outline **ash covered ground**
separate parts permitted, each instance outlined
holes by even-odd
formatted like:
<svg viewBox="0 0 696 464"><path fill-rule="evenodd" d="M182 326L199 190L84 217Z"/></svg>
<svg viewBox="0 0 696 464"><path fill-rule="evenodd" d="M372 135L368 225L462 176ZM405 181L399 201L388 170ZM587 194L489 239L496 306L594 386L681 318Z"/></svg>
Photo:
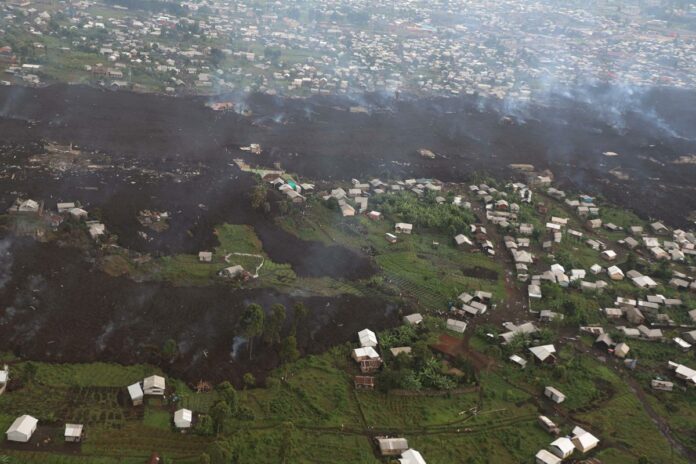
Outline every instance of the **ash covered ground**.
<svg viewBox="0 0 696 464"><path fill-rule="evenodd" d="M176 98L61 85L44 88L0 87L0 208L8 208L18 195L43 200L52 209L57 201L79 201L91 210L100 209L104 223L126 248L153 253L192 253L214 246L213 226L226 222L253 225L272 261L291 264L297 275L356 279L377 272L371 259L352 250L300 240L277 226L272 220L250 208L246 193L255 181L234 164L235 157L270 168L276 164L309 180L327 181L371 178L434 177L444 181L464 181L477 171L507 177L510 163L531 163L538 169L550 169L563 187L603 196L646 217L658 217L679 227L696 207L696 94L668 89L637 90L597 87L553 94L537 105L488 101L473 97L450 99L393 98L377 95L349 98L286 99L265 95L228 95L217 99L234 101L237 111L217 112L206 107L206 97ZM36 359L63 361L115 360L123 362L158 361L155 348L171 337L178 341L183 355L168 369L184 379L239 377L248 370L261 374L277 362L274 352L261 353L253 363L231 356L236 323L245 304L282 302L289 307L298 299L268 291L232 290L223 286L178 288L162 283L138 283L96 272L93 257L82 249L5 236L0 246L0 348ZM397 321L396 309L378 298L306 298L313 315L310 327L298 334L302 348L317 352L336 342L349 339L366 325L376 330ZM168 228L148 242L138 237L137 213L145 209L173 212ZM45 156L48 143L77 146L84 155L82 160L62 160ZM260 143L264 152L257 156L239 149L252 143ZM433 160L420 157L416 150L427 147L437 155Z"/></svg>

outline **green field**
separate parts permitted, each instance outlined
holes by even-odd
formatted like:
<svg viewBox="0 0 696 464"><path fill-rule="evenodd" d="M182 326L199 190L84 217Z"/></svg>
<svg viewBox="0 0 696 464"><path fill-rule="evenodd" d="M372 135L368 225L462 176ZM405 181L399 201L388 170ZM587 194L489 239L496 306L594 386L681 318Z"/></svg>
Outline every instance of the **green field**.
<svg viewBox="0 0 696 464"><path fill-rule="evenodd" d="M181 406L192 409L200 421L221 398L219 392L195 393L182 383L169 378L169 386L175 388L180 403L149 399L143 408L117 401L124 386L158 370L145 366L124 366L100 363L75 365L34 363L35 371L10 358L11 369L24 386L0 396L0 426L7 427L17 415L28 413L40 418L40 428L51 428L57 444L28 451L0 449L13 462L98 463L141 462L154 450L174 463L199 463L204 452L214 463L233 462L294 462L383 463L375 453L371 437L378 435L405 436L411 445L421 451L429 463L471 462L528 463L537 450L547 446L553 439L535 423L540 412L548 415L566 432L579 422L601 438L600 447L591 453L611 463L633 463L644 457L655 463L687 462L671 455L670 448L624 380L625 373L618 373L583 351L569 346L561 350L556 367L528 365L523 371L508 361L485 340L474 336L471 345L493 356L493 364L478 374L480 388L435 395L427 391L403 394L353 390L352 377L356 370L347 345L339 346L319 356L309 356L279 369L266 380L266 387L238 391L238 409L247 417L229 417L218 435L191 433L182 435L171 427L173 410ZM692 392L664 403L651 395L650 404L664 415L675 413L670 420L679 436L689 444L696 417L692 412L696 394ZM87 438L76 453L65 456L56 453L62 424L67 421L86 423ZM545 385L554 385L569 398L552 412L550 402L540 395ZM424 337L430 340L437 338L437 325L426 321Z"/></svg>

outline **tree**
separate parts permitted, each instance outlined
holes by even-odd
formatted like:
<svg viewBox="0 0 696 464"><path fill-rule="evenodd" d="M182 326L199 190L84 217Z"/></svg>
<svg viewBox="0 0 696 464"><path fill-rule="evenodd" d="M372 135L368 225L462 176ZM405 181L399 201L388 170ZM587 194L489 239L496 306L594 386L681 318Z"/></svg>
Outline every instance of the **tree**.
<svg viewBox="0 0 696 464"><path fill-rule="evenodd" d="M24 366L23 368L23 372L25 379L27 383L31 383L33 382L35 378L37 373L37 369L36 365L31 362L27 362Z"/></svg>
<svg viewBox="0 0 696 464"><path fill-rule="evenodd" d="M279 211L281 215L287 215L291 208L291 204L290 201L286 200L279 200L278 205Z"/></svg>
<svg viewBox="0 0 696 464"><path fill-rule="evenodd" d="M253 339L261 334L264 326L264 312L261 306L255 303L249 305L246 309L241 321L241 329L243 333L249 340L249 353L250 359L252 359Z"/></svg>
<svg viewBox="0 0 696 464"><path fill-rule="evenodd" d="M176 355L178 352L178 347L176 341L172 339L167 339L162 348L162 355L167 359L171 361Z"/></svg>
<svg viewBox="0 0 696 464"><path fill-rule="evenodd" d="M256 380L253 374L249 372L248 372L243 375L243 383L244 381L245 388L249 388L253 387L256 383Z"/></svg>
<svg viewBox="0 0 696 464"><path fill-rule="evenodd" d="M327 208L333 210L338 210L340 206L337 199L335 197L331 197L327 200L326 204Z"/></svg>
<svg viewBox="0 0 696 464"><path fill-rule="evenodd" d="M214 428L216 433L220 433L222 430L226 421L232 416L232 412L228 404L224 401L218 401L211 407L210 414L213 420Z"/></svg>
<svg viewBox="0 0 696 464"><path fill-rule="evenodd" d="M201 454L199 457L199 464L211 464L211 460L210 456L206 453L201 453Z"/></svg>
<svg viewBox="0 0 696 464"><path fill-rule="evenodd" d="M229 405L232 415L236 412L238 408L238 402L237 393L233 385L228 381L224 381L217 385L216 389L223 401Z"/></svg>
<svg viewBox="0 0 696 464"><path fill-rule="evenodd" d="M280 357L282 363L287 363L292 362L300 358L300 354L297 345L296 336L290 335L283 340L280 351Z"/></svg>
<svg viewBox="0 0 696 464"><path fill-rule="evenodd" d="M271 308L269 317L265 319L265 322L263 330L263 339L268 343L276 343L280 341L280 334L286 318L286 308L281 304L274 304Z"/></svg>
<svg viewBox="0 0 696 464"><path fill-rule="evenodd" d="M202 415L199 419L195 427L195 432L200 435L208 436L214 434L214 425L211 416L207 415Z"/></svg>
<svg viewBox="0 0 696 464"><path fill-rule="evenodd" d="M253 188L250 195L251 205L254 209L259 209L263 207L266 201L267 193L267 189L266 185L262 182L260 182Z"/></svg>
<svg viewBox="0 0 696 464"><path fill-rule="evenodd" d="M302 302L298 302L293 305L293 332L297 333L298 324L305 321L309 315L309 311L307 307Z"/></svg>
<svg viewBox="0 0 696 464"><path fill-rule="evenodd" d="M629 252L626 258L626 260L624 264L624 269L627 271L635 269L637 263L635 254L631 252Z"/></svg>
<svg viewBox="0 0 696 464"><path fill-rule="evenodd" d="M224 58L224 54L222 50L218 48L213 47L212 49L211 47L210 53L211 61L213 65L217 66L221 63Z"/></svg>

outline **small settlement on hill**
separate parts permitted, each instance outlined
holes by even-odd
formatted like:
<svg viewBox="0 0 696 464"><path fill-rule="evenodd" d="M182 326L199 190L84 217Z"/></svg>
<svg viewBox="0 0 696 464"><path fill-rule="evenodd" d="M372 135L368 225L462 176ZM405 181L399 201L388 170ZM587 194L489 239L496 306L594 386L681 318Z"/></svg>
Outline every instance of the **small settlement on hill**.
<svg viewBox="0 0 696 464"><path fill-rule="evenodd" d="M693 346L696 341L696 236L692 230L670 228L658 220L644 220L599 198L559 189L548 175L529 173L513 182L501 183L485 177L470 183L446 183L433 179L355 179L348 183L304 182L282 172L273 172L260 179L268 193L262 200L274 205L284 203L278 223L301 238L326 241L368 254L379 271L372 277L339 282L347 292L382 295L402 322L387 329L360 323L351 347L330 362L340 378L347 377L366 424L390 402L413 397L428 405L440 402L432 398L474 398L471 404L445 407L443 431L454 434L475 434L499 420L528 425L529 441L510 454L515 459L547 464L571 459L610 463L612 453L637 454L616 448L616 435L640 449L640 456L659 452L617 428L616 420L604 421L607 414L627 419L626 410L639 411L645 424L660 423L660 430L694 423L653 408L685 406L696 390L696 364ZM117 247L106 225L77 203L60 202L55 209L41 201L21 198L8 211L20 231L27 224L45 223L34 235L57 233L63 221L78 225L106 254ZM443 462L442 447L406 427L366 427L374 454L385 463L397 458L401 463ZM263 253L203 251L189 258L194 265L212 268L217 282L263 286L266 281L258 277L267 257ZM178 396L163 376L149 375L139 382L121 385L120 395L127 399L127 408L148 408L148 401ZM167 408L167 425L174 431L199 430L213 413L192 403ZM47 425L27 408L8 421L7 441L33 443ZM169 213L143 210L139 216L148 236L164 229ZM65 442L82 442L91 426L63 418ZM0 371L0 394L12 387L12 365ZM620 398L631 403L627 409L613 403ZM326 279L321 284L337 287L337 280ZM240 266L242 257L255 268ZM280 388L292 379L283 375ZM302 283L320 285L307 278Z"/></svg>

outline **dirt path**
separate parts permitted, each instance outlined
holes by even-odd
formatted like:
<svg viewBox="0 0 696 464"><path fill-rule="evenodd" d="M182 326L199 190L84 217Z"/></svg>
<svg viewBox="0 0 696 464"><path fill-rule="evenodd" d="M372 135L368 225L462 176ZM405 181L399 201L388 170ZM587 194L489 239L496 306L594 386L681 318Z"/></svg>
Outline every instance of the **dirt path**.
<svg viewBox="0 0 696 464"><path fill-rule="evenodd" d="M616 373L621 378L626 382L631 392L639 401L643 409L664 437L670 444L672 449L690 462L696 462L696 451L691 450L682 445L674 436L668 422L659 414L655 410L650 403L648 398L640 383L620 368L621 364L614 358L607 358L606 365ZM592 356L596 354L594 350L583 345L579 341L574 344L575 349L585 354Z"/></svg>
<svg viewBox="0 0 696 464"><path fill-rule="evenodd" d="M522 320L528 320L528 299L526 293L518 287L516 277L514 265L509 251L505 248L503 238L498 229L498 226L493 224L486 220L485 210L478 204L473 204L472 209L486 229L489 238L493 244L496 253L494 259L502 265L504 274L505 300L497 305L496 308L477 318L480 324L481 321L488 323L500 324L507 321L513 321L518 322Z"/></svg>

